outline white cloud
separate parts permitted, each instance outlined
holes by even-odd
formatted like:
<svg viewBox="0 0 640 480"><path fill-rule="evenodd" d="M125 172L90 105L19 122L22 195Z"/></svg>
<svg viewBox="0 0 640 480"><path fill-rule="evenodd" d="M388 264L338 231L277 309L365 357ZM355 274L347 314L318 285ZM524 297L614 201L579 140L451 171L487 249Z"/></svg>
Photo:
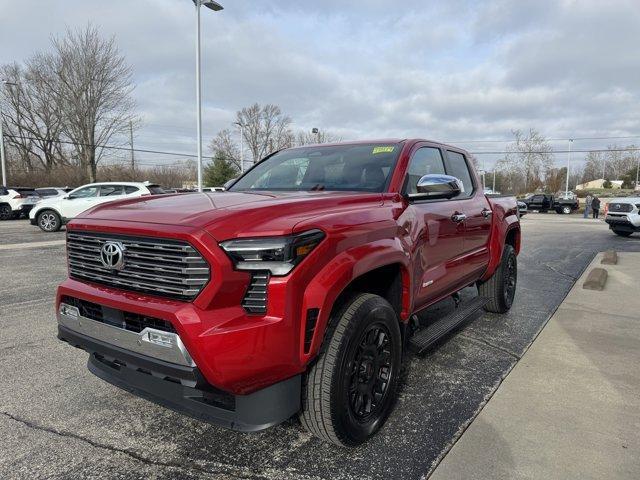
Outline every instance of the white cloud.
<svg viewBox="0 0 640 480"><path fill-rule="evenodd" d="M471 1L403 2L401 8L380 0L349 2L333 0L313 3L294 1L229 3L221 13L203 11L203 65L205 138L228 126L236 110L254 102L279 104L300 128L320 127L350 138L422 136L439 140L509 138L511 129L536 128L551 137L639 134L640 120L635 107L640 101L640 57L636 51L640 38L639 8L636 1L556 1L524 2L513 0L494 0L479 4ZM25 58L34 51L47 48L49 37L91 22L108 35L114 35L135 72L137 101L146 123L137 138L142 147L194 151L194 11L190 0L128 0L47 2L0 0L1 63Z"/></svg>

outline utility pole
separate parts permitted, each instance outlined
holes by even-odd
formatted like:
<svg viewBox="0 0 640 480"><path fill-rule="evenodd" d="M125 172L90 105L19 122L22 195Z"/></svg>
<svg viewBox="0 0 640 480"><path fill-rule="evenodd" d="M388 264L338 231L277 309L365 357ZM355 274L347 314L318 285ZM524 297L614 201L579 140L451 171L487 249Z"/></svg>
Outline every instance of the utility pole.
<svg viewBox="0 0 640 480"><path fill-rule="evenodd" d="M132 172L135 172L135 157L134 150L133 129L133 125L131 119L129 123L130 143L130 152L131 168Z"/></svg>
<svg viewBox="0 0 640 480"><path fill-rule="evenodd" d="M244 124L241 122L235 122L235 126L236 125L239 127L240 131L240 172L244 174L244 165L243 144L243 134Z"/></svg>
<svg viewBox="0 0 640 480"><path fill-rule="evenodd" d="M636 178L634 187L634 191L637 191L638 189L638 185L640 170L640 156L638 157L636 173Z"/></svg>
<svg viewBox="0 0 640 480"><path fill-rule="evenodd" d="M6 161L5 152L4 139L4 135L2 126L3 122L3 116L0 108L0 158L2 178L2 186L7 187ZM17 84L6 80L2 80L2 86L17 86Z"/></svg>
<svg viewBox="0 0 640 480"><path fill-rule="evenodd" d="M2 186L7 187L6 168L5 150L4 145L4 136L2 127L3 119L2 113L0 110L0 158L1 162L2 180Z"/></svg>
<svg viewBox="0 0 640 480"><path fill-rule="evenodd" d="M565 196L568 197L569 187L569 183L570 167L571 157L572 145L573 139L569 139L569 147L567 161L566 185L565 192Z"/></svg>

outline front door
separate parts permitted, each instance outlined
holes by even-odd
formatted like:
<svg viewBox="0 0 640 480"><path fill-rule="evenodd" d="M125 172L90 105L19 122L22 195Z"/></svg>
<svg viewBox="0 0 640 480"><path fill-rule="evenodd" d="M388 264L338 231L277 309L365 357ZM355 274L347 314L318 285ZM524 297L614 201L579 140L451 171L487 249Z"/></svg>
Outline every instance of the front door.
<svg viewBox="0 0 640 480"><path fill-rule="evenodd" d="M455 288L463 273L461 262L457 261L463 250L464 222L457 219L456 215L461 213L461 202L455 199L450 200L414 200L405 211L404 225L410 229L410 234L414 241L413 262L414 310L420 309ZM423 176L429 174L446 174L442 152L438 147L422 146L412 154L405 183L405 193L415 193L418 180Z"/></svg>

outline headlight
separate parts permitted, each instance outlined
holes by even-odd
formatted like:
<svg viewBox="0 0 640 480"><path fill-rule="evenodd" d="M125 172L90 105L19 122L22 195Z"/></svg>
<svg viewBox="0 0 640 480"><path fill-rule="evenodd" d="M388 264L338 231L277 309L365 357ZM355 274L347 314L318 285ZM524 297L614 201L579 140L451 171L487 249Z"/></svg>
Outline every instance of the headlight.
<svg viewBox="0 0 640 480"><path fill-rule="evenodd" d="M324 237L324 233L318 229L289 236L253 238L230 240L219 243L221 247L228 254L233 261L236 269L241 270L268 270L274 275L279 276L286 275L316 247Z"/></svg>

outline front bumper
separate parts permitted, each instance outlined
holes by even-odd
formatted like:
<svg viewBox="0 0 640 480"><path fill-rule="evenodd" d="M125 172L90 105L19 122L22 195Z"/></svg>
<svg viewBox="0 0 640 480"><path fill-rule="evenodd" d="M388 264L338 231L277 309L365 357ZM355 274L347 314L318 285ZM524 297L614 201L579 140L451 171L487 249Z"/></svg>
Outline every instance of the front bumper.
<svg viewBox="0 0 640 480"><path fill-rule="evenodd" d="M614 229L624 231L636 232L640 231L640 227L635 225L626 217L618 217L610 215L606 215L605 222L609 225L610 229Z"/></svg>
<svg viewBox="0 0 640 480"><path fill-rule="evenodd" d="M280 423L297 413L300 407L301 377L298 375L247 395L233 395L215 388L206 381L196 366L185 366L144 355L80 333L60 322L58 326L58 338L89 353L88 367L91 372L100 378L118 387L173 410L193 417L239 431L258 431Z"/></svg>

